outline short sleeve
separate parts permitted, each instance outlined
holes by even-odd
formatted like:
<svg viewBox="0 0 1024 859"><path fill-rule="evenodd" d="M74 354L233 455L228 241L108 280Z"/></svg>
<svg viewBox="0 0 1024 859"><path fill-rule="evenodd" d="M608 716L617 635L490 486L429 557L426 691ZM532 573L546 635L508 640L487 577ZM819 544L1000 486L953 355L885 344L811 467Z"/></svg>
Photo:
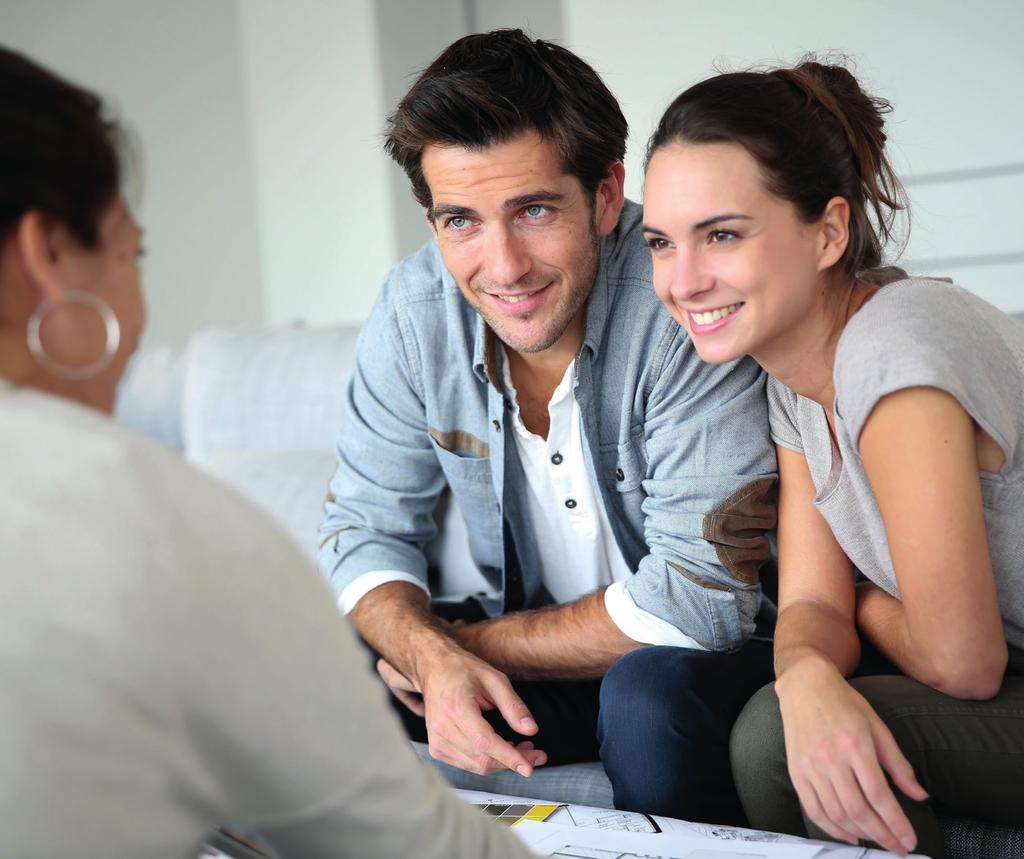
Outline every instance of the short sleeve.
<svg viewBox="0 0 1024 859"><path fill-rule="evenodd" d="M838 413L855 445L875 405L886 395L911 387L934 387L954 396L979 426L1000 445L1009 463L1017 447L1019 430L1016 415L1021 412L1022 370L1002 334L1006 317L995 308L959 287L923 279L896 282L883 288L851 318L837 346L834 374Z"/></svg>
<svg viewBox="0 0 1024 859"><path fill-rule="evenodd" d="M797 395L773 377L768 377L767 392L771 438L775 443L792 451L803 454L804 450L797 420Z"/></svg>

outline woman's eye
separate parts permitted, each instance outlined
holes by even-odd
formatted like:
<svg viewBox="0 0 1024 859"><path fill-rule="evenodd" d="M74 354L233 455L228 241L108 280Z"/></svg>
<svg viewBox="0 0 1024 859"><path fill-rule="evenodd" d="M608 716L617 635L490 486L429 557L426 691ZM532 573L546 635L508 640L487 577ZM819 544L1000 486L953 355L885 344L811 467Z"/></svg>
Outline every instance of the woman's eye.
<svg viewBox="0 0 1024 859"><path fill-rule="evenodd" d="M669 246L668 240L658 237L647 239L647 243L650 249L655 252L666 250Z"/></svg>
<svg viewBox="0 0 1024 859"><path fill-rule="evenodd" d="M734 233L726 230L716 230L709 233L708 237L709 243L715 244L725 242L739 237Z"/></svg>

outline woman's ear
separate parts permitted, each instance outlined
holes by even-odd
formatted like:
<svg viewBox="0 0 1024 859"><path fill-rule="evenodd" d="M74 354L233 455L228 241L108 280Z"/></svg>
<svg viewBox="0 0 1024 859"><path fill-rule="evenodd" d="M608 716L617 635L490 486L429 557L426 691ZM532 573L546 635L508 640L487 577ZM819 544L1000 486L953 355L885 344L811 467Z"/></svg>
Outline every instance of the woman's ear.
<svg viewBox="0 0 1024 859"><path fill-rule="evenodd" d="M830 199L826 205L824 212L820 220L820 238L818 268L820 272L832 267L842 258L849 241L849 223L850 209L849 204L845 198L836 196Z"/></svg>
<svg viewBox="0 0 1024 859"><path fill-rule="evenodd" d="M66 229L52 218L37 210L33 210L24 214L17 224L14 235L15 251L32 286L40 292L40 298L48 297L54 300L59 299L65 287L59 274L62 257L70 248L67 241L71 238Z"/></svg>

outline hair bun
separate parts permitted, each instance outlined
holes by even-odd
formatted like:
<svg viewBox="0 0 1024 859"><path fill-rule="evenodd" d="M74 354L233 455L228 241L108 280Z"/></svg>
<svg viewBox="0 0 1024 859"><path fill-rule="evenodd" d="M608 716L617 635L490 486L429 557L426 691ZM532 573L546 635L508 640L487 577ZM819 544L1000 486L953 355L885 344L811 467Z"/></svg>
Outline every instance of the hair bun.
<svg viewBox="0 0 1024 859"><path fill-rule="evenodd" d="M864 197L871 205L884 238L889 239L894 231L895 218L898 212L907 208L905 194L885 155L885 115L893 111L889 100L866 93L853 73L842 62L822 62L810 54L794 67L774 70L775 75L786 80L804 92L808 100L820 104L842 129L848 142L854 163L864 188Z"/></svg>

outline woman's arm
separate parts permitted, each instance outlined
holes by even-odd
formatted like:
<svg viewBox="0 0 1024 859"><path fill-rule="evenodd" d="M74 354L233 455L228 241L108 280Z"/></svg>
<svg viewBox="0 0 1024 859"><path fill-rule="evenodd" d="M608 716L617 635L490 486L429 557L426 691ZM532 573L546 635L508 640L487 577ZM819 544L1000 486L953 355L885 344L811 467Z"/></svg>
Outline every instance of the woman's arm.
<svg viewBox="0 0 1024 859"><path fill-rule="evenodd" d="M900 601L874 586L861 587L857 600L857 621L866 636L893 662L912 678L958 698L989 698L999 690L1006 666L1007 651L987 541L979 475L976 424L955 398L936 388L917 387L902 390L882 398L872 411L860 435L859 448L883 520L900 594Z"/></svg>
<svg viewBox="0 0 1024 859"><path fill-rule="evenodd" d="M780 682L787 673L807 660L830 663L845 677L856 668L860 657L859 641L854 624L853 566L836 541L831 530L814 505L815 490L805 459L801 455L780 446L777 450L780 476L778 526L779 593L780 611L775 644L775 668Z"/></svg>
<svg viewBox="0 0 1024 859"><path fill-rule="evenodd" d="M926 796L889 731L862 696L843 678L855 669L861 652L854 622L855 604L852 566L813 503L815 491L804 457L780 447L778 453L780 480L778 540L780 580L780 615L776 633L776 691L782 712L789 774L806 814L833 837L854 843L860 838L870 839L902 855L914 847L915 834L886 780L887 772L899 789L918 800Z"/></svg>

